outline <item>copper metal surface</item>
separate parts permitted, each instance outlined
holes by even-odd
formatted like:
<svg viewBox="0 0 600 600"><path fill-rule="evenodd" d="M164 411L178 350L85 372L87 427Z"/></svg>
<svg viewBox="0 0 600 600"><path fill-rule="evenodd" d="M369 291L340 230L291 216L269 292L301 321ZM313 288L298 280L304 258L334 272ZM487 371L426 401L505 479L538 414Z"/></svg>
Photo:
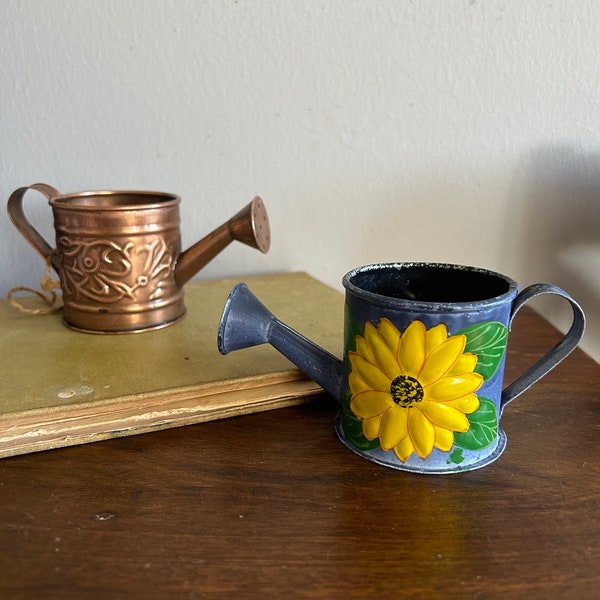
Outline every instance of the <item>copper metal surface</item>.
<svg viewBox="0 0 600 600"><path fill-rule="evenodd" d="M70 328L91 333L131 333L164 327L179 321L185 314L183 285L235 239L266 253L270 245L270 231L267 213L262 200L257 197L236 215L185 251L181 252L179 197L172 194L149 191L91 191L64 195L45 183L17 189L9 198L8 211L12 221L25 237L59 274L64 304L63 320ZM52 208L56 235L56 249L52 247L25 217L22 198L29 189L37 190L46 196Z"/></svg>

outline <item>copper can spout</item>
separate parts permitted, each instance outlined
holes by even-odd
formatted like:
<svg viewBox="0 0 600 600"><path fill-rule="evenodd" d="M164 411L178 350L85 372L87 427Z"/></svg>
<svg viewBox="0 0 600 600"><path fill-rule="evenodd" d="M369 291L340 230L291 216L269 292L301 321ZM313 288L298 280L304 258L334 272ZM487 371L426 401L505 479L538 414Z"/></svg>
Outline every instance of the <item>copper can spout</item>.
<svg viewBox="0 0 600 600"><path fill-rule="evenodd" d="M241 242L264 253L269 251L271 238L269 222L267 213L264 203L261 198L257 196L247 205L229 220L189 248L180 254L175 269L175 281L178 286L182 286L215 257L234 240Z"/></svg>

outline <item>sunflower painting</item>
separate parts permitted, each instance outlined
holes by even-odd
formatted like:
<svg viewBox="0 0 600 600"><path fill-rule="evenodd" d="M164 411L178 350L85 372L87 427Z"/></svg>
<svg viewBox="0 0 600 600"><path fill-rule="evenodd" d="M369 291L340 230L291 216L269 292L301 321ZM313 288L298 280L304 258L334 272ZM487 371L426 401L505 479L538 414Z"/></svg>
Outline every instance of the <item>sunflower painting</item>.
<svg viewBox="0 0 600 600"><path fill-rule="evenodd" d="M415 453L423 460L436 448L443 452L449 452L455 444L466 448L475 449L491 444L497 435L497 418L493 403L477 394L484 381L493 375L504 352L506 336L501 323L486 323L449 336L445 323L441 323L427 329L421 321L415 319L402 334L388 318L382 318L376 326L369 322L365 324L363 335L355 335L355 350L348 352L349 370L350 410L362 425L362 434L367 440L376 441L383 451L392 450L400 461L404 462ZM494 352L488 352L493 345Z"/></svg>

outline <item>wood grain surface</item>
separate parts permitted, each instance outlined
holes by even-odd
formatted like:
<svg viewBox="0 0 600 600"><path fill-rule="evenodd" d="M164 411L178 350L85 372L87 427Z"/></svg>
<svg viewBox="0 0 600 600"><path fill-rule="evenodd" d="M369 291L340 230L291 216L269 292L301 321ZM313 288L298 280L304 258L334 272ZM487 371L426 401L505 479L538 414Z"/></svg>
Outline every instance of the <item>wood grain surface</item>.
<svg viewBox="0 0 600 600"><path fill-rule="evenodd" d="M590 599L600 597L600 401L600 366L578 349L567 360L507 408L502 420L509 446L497 462L476 472L441 476L404 473L377 466L346 450L334 435L335 402L321 394L311 403L174 429L4 459L0 461L0 598L491 598ZM558 333L527 308L515 320L509 346L507 380L514 377L558 339Z"/></svg>

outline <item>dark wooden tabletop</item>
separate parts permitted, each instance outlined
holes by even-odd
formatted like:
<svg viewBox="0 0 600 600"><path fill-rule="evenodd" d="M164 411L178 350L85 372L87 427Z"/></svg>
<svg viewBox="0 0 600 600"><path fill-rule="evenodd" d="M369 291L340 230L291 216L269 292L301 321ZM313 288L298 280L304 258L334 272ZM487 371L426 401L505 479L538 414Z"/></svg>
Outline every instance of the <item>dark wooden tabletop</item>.
<svg viewBox="0 0 600 600"><path fill-rule="evenodd" d="M474 472L441 476L404 473L373 464L344 449L332 429L337 406L324 395L300 406L197 425L0 460L0 598L380 598L600 598L600 366L579 350L506 409L502 422L508 436L508 448L496 463ZM557 332L530 310L524 310L515 320L509 346L507 379L513 378L559 338Z"/></svg>

